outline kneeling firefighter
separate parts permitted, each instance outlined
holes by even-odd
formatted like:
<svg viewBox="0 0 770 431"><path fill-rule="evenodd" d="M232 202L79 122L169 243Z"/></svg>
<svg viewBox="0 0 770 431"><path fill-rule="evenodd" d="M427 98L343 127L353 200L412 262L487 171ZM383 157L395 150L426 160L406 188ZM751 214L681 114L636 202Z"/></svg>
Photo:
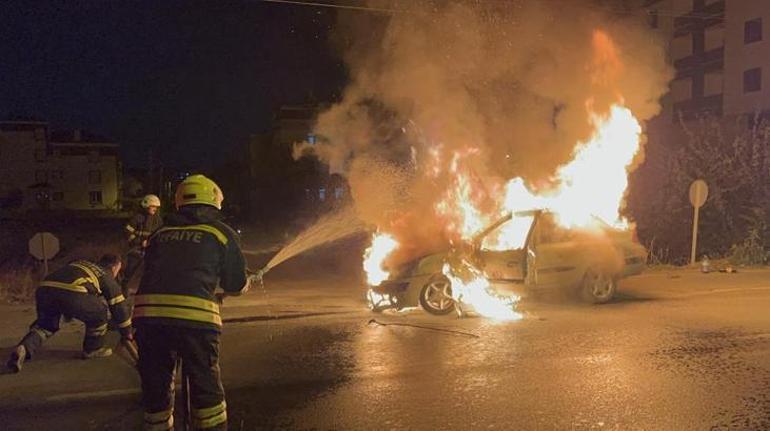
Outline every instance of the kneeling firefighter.
<svg viewBox="0 0 770 431"><path fill-rule="evenodd" d="M85 335L82 347L84 359L110 356L113 350L104 346L104 339L108 329L108 309L122 336L122 341L130 350L134 352L131 321L121 289L115 279L121 268L121 260L117 255L106 254L96 263L83 260L74 261L49 275L40 283L35 294L36 300L37 318L26 335L15 348L7 364L11 372L19 372L26 360L32 358L39 347L59 329L62 316L79 320L86 324Z"/></svg>
<svg viewBox="0 0 770 431"><path fill-rule="evenodd" d="M175 199L177 211L167 217L167 223L150 238L145 259L145 271L135 298L133 318L135 322L139 352L138 366L142 383L145 430L168 430L173 428L174 393L173 384L176 358L181 357L183 372L189 376L193 426L198 429L227 430L227 416L224 392L220 377L219 358L220 334L222 323L214 291L218 284L228 295L237 295L246 291L249 285L244 258L240 248L238 235L224 223L220 212L223 195L216 183L202 175L190 175L177 187Z"/></svg>

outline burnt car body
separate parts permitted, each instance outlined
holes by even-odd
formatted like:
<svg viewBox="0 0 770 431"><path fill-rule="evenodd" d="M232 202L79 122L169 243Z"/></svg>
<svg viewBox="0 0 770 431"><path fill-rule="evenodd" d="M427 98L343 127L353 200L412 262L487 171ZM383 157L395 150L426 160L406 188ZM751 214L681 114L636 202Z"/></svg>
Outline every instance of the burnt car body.
<svg viewBox="0 0 770 431"><path fill-rule="evenodd" d="M421 257L392 270L389 278L377 286L372 286L367 294L372 309L378 311L388 308L402 308L420 306L432 314L445 314L454 310L455 304L451 292L451 284L442 271L445 263L452 264L464 259L481 271L495 289L526 296L549 289L564 289L579 294L585 301L598 304L610 301L616 292L619 279L643 272L646 260L646 250L632 238L631 232L615 229L597 219L591 229L567 229L556 224L554 213L538 210L506 215L485 229L469 243L454 249ZM528 220L529 226L523 246L516 248L502 249L486 246L486 240L496 235L510 223Z"/></svg>

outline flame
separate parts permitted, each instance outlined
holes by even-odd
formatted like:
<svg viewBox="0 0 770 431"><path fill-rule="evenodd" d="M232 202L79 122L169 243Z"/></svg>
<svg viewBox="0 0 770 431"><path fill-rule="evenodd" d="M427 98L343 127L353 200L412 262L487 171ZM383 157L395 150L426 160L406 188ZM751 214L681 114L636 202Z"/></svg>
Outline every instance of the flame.
<svg viewBox="0 0 770 431"><path fill-rule="evenodd" d="M530 190L522 178L513 178L505 183L504 198L490 206L482 204L489 195L465 165L467 159L478 153L478 149L471 146L466 150L448 155L442 154L443 146L438 144L429 148L426 176L437 177L444 174L444 166L451 179L450 186L434 206L435 216L444 224L450 239L458 238L467 241L473 239L484 229L508 212L512 219L483 239L482 248L489 250L508 250L524 247L532 222L532 216L516 213L536 209L546 209L556 214L556 221L564 227L588 229L597 228L596 218L623 230L629 227L620 212L628 182L628 171L640 149L641 126L629 109L624 106L621 94L614 86L624 69L617 48L607 33L597 30L593 35L594 57L588 65L593 70L592 85L614 89L617 96L615 104L609 104L612 100L601 103L587 100L588 122L593 126L594 134L584 142L577 142L571 161L557 168L552 179L553 187L536 193ZM504 297L495 293L484 274L467 261L463 261L459 269L445 263L443 273L451 282L454 299L460 304L470 304L479 314L499 319L518 319L522 316L514 310L519 297ZM389 273L383 269L382 263L400 244L388 234L374 234L371 247L365 251L364 266L369 284L377 285L388 278Z"/></svg>
<svg viewBox="0 0 770 431"><path fill-rule="evenodd" d="M455 274L452 268L448 263L444 264L442 272L450 281L452 289L452 295L457 303L470 305L474 311L484 316L500 320L520 320L523 316L514 309L520 298L516 296L504 297L495 293L487 279L467 261L463 261L462 265L464 270L470 274L470 281L466 282L459 276Z"/></svg>
<svg viewBox="0 0 770 431"><path fill-rule="evenodd" d="M640 147L641 126L628 108L617 104L611 107L609 114L604 118L592 112L590 120L596 130L591 139L577 146L572 160L558 169L556 175L558 187L542 196L536 196L529 192L519 177L508 182L506 189L505 209L512 212L536 208L546 208L555 213L560 224L566 227L578 227L589 228L596 217L619 228L627 228L628 224L619 212L628 183L627 170L632 163Z"/></svg>
<svg viewBox="0 0 770 431"><path fill-rule="evenodd" d="M388 279L390 273L384 269L383 264L385 260L398 246L398 242L391 235L383 233L375 233L372 238L371 246L365 250L363 266L367 276L367 283L371 286L376 286Z"/></svg>

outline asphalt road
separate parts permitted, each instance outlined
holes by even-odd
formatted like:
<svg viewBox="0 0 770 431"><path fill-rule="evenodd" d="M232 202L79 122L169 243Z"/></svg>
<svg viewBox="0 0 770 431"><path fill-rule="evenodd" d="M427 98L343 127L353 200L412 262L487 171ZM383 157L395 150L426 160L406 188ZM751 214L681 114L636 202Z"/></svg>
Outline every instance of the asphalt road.
<svg viewBox="0 0 770 431"><path fill-rule="evenodd" d="M770 429L770 271L745 272L732 275L678 271L649 274L626 280L620 300L599 307L547 299L523 303L524 320L500 323L481 318L432 317L420 311L373 315L364 308L359 288L353 279L316 275L282 279L225 310L225 316L241 316L225 327L222 364L232 429L347 430L456 430L569 429L633 430ZM17 375L0 375L0 428L7 430L48 429L140 429L141 419L136 374L117 357L96 361L75 360L80 335L76 327L55 336L45 352ZM3 332L0 341L3 356L19 335Z"/></svg>

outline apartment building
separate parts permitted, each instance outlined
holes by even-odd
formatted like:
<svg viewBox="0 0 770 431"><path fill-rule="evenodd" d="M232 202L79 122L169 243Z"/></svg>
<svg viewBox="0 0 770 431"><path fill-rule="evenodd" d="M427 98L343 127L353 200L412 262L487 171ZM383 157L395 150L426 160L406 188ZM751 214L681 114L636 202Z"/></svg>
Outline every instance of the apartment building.
<svg viewBox="0 0 770 431"><path fill-rule="evenodd" d="M119 145L78 130L63 132L50 132L48 123L33 121L0 121L0 207L7 210L57 209L62 210L119 210L120 161L117 152Z"/></svg>
<svg viewBox="0 0 770 431"><path fill-rule="evenodd" d="M676 75L670 86L670 94L664 100L664 115L676 121L681 117L687 120L705 112L726 117L770 111L770 43L762 25L770 22L770 2L763 0L645 0L642 5L648 15L650 26L663 35L668 42L669 59L676 70Z"/></svg>

